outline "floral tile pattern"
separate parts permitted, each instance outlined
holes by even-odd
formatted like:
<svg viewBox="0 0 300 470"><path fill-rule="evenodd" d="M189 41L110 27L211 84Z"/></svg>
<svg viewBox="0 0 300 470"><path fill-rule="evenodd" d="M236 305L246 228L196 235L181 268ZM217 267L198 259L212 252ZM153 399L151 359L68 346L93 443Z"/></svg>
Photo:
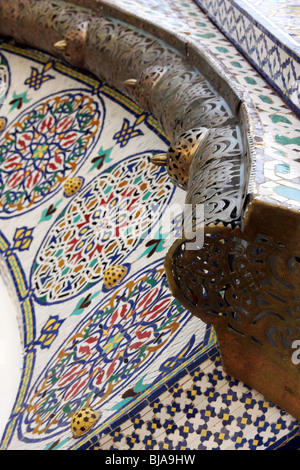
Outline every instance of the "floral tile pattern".
<svg viewBox="0 0 300 470"><path fill-rule="evenodd" d="M280 410L260 394L228 376L223 371L217 349L213 348L205 361L170 387L168 391L152 401L140 412L117 427L104 430L96 443L91 443L84 447L93 450L137 450L141 449L156 450L237 450L241 449L258 450L279 446L279 436L286 432L291 438L298 433L298 424L288 415Z"/></svg>
<svg viewBox="0 0 300 470"><path fill-rule="evenodd" d="M222 368L214 331L181 307L170 295L163 270L164 257L169 247L168 233L163 237L156 219L151 240L138 239L127 244L112 237L104 213L98 212L102 202L122 209L119 197L124 196L135 217L134 202L137 196L150 203L157 193L163 212L170 203L182 200L183 193L169 184L163 169L152 168L151 179L144 177L149 169L151 155L166 151L168 143L156 120L115 90L93 78L35 52L2 42L1 49L0 123L1 176L0 251L16 288L22 313L25 352L23 378L15 405L1 442L1 449L64 449L127 450L150 449L274 449L299 433L299 423L255 391L225 374ZM299 149L300 145L299 120L280 96L192 0L119 0L110 2L138 12L163 26L186 35L187 40L207 46L220 62L252 96L264 127L264 140L257 156L257 185L262 198L299 209ZM69 427L72 413L87 403L102 411L100 421L86 437L74 441ZM113 291L107 291L103 281L103 268L117 263L125 267L126 275ZM68 197L64 190L64 181L71 175L82 179L79 193ZM135 188L131 193L121 183L121 175ZM48 293L49 286L54 286L52 298Z"/></svg>

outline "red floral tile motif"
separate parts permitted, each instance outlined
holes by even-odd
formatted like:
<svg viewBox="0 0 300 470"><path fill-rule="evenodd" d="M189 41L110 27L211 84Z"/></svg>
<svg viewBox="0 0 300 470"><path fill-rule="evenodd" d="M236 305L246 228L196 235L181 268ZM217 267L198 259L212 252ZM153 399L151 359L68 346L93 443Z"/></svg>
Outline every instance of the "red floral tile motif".
<svg viewBox="0 0 300 470"><path fill-rule="evenodd" d="M124 403L124 392L135 390L135 394L129 393L125 400L129 399L147 386L147 379L142 380L149 370L156 371L157 381L168 375L169 370L159 366L163 362L170 362L170 348L176 356L175 370L181 362L194 353L199 345L199 340L194 338L194 332L190 332L190 347L178 344L176 350L176 339L179 333L190 321L191 314L182 308L172 296L167 283L162 262L160 260L132 275L115 290L108 293L70 334L42 372L29 393L26 410L22 416L21 432L31 441L48 439L69 429L70 415L87 403L96 410L115 410L115 402ZM145 382L136 391L135 384Z"/></svg>
<svg viewBox="0 0 300 470"><path fill-rule="evenodd" d="M100 132L104 113L92 98L79 91L70 91L47 98L38 103L20 116L18 121L8 127L0 142L0 212L7 215L14 214L33 208L54 193L67 178L74 174L92 149Z"/></svg>

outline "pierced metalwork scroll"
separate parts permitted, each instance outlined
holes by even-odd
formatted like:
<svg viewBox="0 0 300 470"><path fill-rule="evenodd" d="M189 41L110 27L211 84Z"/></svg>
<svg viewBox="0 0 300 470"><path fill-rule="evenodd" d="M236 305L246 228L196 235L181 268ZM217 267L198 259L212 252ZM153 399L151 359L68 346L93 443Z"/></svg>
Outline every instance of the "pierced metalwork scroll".
<svg viewBox="0 0 300 470"><path fill-rule="evenodd" d="M207 223L218 221L229 222L241 218L253 162L250 134L252 106L248 96L245 100L242 90L217 67L210 53L203 49L201 53L203 71L193 63L198 59L194 54L187 53L187 46L177 39L177 50L162 39L171 39L166 33L156 29L160 34L159 38L139 28L147 29L147 21L142 22L128 15L131 24L124 22L124 13L119 15L122 21L113 17L113 11L105 2L89 1L57 2L53 0L13 0L9 2L0 0L0 34L13 37L16 41L42 50L58 57L77 67L82 67L116 88L126 93L157 118L171 142L166 162L169 175L173 181L188 192L188 201L195 192L195 184L198 188L196 204L211 199L211 180L218 181L213 204L209 205ZM240 166L242 171L235 170L232 178L231 148L234 148L234 167ZM249 111L246 120L240 116L244 105ZM208 153L214 156L215 165L206 163ZM190 164L197 169L190 179ZM210 83L211 72L215 71L214 84ZM226 148L225 157L221 157L222 147ZM230 209L226 207L230 197ZM215 145L219 146L219 154L216 150ZM148 30L154 25L148 24ZM209 183L203 185L203 179ZM225 190L226 196L221 197Z"/></svg>

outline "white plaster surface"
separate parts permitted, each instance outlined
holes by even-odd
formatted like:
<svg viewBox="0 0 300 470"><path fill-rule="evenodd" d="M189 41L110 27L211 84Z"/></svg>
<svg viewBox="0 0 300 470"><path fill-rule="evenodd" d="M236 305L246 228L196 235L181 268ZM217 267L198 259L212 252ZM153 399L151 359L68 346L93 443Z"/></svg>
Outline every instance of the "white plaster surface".
<svg viewBox="0 0 300 470"><path fill-rule="evenodd" d="M14 405L18 390L21 378L22 360L22 346L20 333L18 323L18 313L17 308L10 294L6 284L2 276L0 274L0 439L2 436L6 425Z"/></svg>

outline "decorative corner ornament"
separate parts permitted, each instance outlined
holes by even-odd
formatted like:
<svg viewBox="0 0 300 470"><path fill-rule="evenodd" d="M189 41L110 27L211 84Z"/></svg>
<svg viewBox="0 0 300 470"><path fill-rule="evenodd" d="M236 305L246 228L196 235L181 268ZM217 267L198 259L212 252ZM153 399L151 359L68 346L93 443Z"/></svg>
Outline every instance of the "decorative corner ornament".
<svg viewBox="0 0 300 470"><path fill-rule="evenodd" d="M179 187L182 189L187 190L189 178L189 170L192 160L206 138L210 131L208 128L198 128L182 133L170 146L167 153L167 170L171 180Z"/></svg>
<svg viewBox="0 0 300 470"><path fill-rule="evenodd" d="M108 291L116 286L123 280L126 275L128 271L127 267L126 266L118 265L114 265L109 268L109 269L105 271L104 276L103 283L104 281L104 286Z"/></svg>
<svg viewBox="0 0 300 470"><path fill-rule="evenodd" d="M80 410L73 415L71 423L71 430L74 438L76 439L81 437L85 435L97 422L101 415L100 413L96 411L89 407L85 407Z"/></svg>
<svg viewBox="0 0 300 470"><path fill-rule="evenodd" d="M64 188L64 192L66 197L70 197L77 193L81 188L83 184L84 180L82 177L72 177L66 181Z"/></svg>
<svg viewBox="0 0 300 470"><path fill-rule="evenodd" d="M166 154L160 154L154 155L151 159L152 163L158 166L166 166L166 168L171 180L182 189L186 190L188 186L189 172L190 165L194 156L201 146L210 132L210 130L205 128L201 128L197 129L191 129L190 131L182 133L170 146Z"/></svg>

